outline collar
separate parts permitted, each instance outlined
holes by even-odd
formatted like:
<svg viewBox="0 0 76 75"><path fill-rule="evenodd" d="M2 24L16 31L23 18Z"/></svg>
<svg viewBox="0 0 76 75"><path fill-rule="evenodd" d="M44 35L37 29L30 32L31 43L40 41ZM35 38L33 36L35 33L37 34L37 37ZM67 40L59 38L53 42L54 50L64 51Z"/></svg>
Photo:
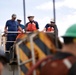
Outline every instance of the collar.
<svg viewBox="0 0 76 75"><path fill-rule="evenodd" d="M74 56L70 53L64 52L59 52L59 51L55 54L54 58L58 59L56 58L60 59L63 59L70 56Z"/></svg>

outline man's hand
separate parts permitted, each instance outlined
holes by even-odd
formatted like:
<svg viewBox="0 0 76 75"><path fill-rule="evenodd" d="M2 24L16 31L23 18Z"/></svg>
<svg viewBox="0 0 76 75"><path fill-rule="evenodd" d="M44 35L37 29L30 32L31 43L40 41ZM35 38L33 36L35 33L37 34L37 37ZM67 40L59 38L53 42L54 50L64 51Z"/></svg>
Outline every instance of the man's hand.
<svg viewBox="0 0 76 75"><path fill-rule="evenodd" d="M4 33L7 33L9 31L6 29L5 28Z"/></svg>

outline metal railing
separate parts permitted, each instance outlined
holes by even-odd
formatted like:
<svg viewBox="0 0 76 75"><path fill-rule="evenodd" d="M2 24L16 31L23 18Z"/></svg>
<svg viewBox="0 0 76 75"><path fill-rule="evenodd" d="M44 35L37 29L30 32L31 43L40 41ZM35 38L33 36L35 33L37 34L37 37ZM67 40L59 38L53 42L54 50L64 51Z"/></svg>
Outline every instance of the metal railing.
<svg viewBox="0 0 76 75"><path fill-rule="evenodd" d="M35 32L37 33L31 34L29 40L30 38L30 44L31 50L32 58L29 59L24 61L24 62L21 63L20 61L20 57L19 46L20 44L28 39L28 37L27 37L23 39L17 43L16 44L16 48L17 54L18 64L19 66L27 63L31 61L32 61L33 65L35 64L35 57L34 48L33 41L34 37L38 35L39 32ZM5 47L5 43L8 42L17 42L15 41L8 41L7 42L5 38L5 42L4 40L1 40L2 36L1 34L4 33L4 32L0 32L1 33L0 36L0 38L1 44L2 42ZM10 31L4 34L6 34L13 33L11 34L16 33L22 33L20 32L14 32ZM33 75L36 75L36 71L34 69ZM43 32L46 33L54 33L52 32ZM27 34L32 32L26 32ZM20 66L19 68L19 73L20 71ZM25 33L24 31L23 33ZM6 38L6 36L4 37ZM18 74L20 75L20 73Z"/></svg>

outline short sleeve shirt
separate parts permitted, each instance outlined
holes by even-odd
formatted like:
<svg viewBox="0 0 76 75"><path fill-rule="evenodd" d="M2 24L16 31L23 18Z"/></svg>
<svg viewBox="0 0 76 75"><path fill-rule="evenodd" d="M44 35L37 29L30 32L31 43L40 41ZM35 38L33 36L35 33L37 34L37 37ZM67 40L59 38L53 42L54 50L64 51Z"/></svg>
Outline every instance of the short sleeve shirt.
<svg viewBox="0 0 76 75"><path fill-rule="evenodd" d="M6 27L8 27L8 31L17 31L18 29L18 23L17 22L12 20L8 20L6 23Z"/></svg>

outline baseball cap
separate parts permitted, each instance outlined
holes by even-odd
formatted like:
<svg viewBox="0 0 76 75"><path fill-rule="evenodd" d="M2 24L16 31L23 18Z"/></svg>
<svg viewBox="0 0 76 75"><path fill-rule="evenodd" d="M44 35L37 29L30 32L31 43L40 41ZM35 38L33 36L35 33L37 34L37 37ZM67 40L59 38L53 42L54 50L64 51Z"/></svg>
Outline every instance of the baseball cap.
<svg viewBox="0 0 76 75"><path fill-rule="evenodd" d="M21 19L17 19L17 21L23 21Z"/></svg>

